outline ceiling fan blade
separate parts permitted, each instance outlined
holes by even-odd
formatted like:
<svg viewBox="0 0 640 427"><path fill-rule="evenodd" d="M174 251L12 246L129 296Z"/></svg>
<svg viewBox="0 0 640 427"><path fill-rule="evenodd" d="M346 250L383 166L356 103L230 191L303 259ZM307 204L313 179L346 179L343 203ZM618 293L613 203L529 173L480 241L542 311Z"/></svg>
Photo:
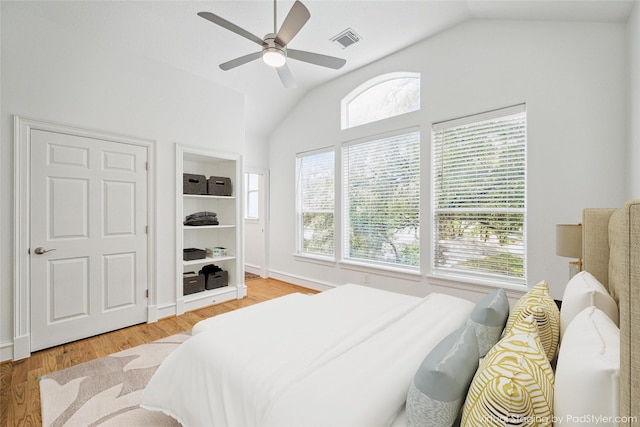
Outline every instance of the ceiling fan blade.
<svg viewBox="0 0 640 427"><path fill-rule="evenodd" d="M286 64L276 68L281 81L284 87L288 89L292 89L298 87L289 68Z"/></svg>
<svg viewBox="0 0 640 427"><path fill-rule="evenodd" d="M310 13L306 7L298 0L296 1L289 12L276 36L276 41L283 46L286 46L295 36L310 18Z"/></svg>
<svg viewBox="0 0 640 427"><path fill-rule="evenodd" d="M309 63L334 69L338 69L346 64L346 60L339 58L310 52L291 49L287 49L287 57L301 61Z"/></svg>
<svg viewBox="0 0 640 427"><path fill-rule="evenodd" d="M212 13L208 12L199 12L198 15L203 18L208 20L220 26L252 41L262 46L264 42L262 39L249 32L238 26Z"/></svg>
<svg viewBox="0 0 640 427"><path fill-rule="evenodd" d="M246 55L242 56L224 63L220 64L220 68L225 71L226 71L239 66L260 58L262 56L262 52L256 52Z"/></svg>

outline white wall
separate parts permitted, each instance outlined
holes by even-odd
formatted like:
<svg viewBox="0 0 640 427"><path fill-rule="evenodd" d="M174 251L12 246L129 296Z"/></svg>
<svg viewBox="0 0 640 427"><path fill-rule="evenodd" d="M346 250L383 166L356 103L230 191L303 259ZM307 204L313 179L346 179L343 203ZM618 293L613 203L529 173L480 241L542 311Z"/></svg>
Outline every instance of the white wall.
<svg viewBox="0 0 640 427"><path fill-rule="evenodd" d="M0 147L1 173L0 221L1 225L0 306L0 361L9 358L13 336L13 246L13 150L12 115L156 140L157 206L157 254L158 306L168 306L175 303L175 156L175 142L216 151L244 153L244 99L242 95L176 69L98 44L88 34L78 34L37 17L30 2L2 2L1 29L2 50L1 88L2 94Z"/></svg>
<svg viewBox="0 0 640 427"><path fill-rule="evenodd" d="M269 141L268 137L246 134L246 146L244 158L244 168L261 169L268 169L269 155Z"/></svg>
<svg viewBox="0 0 640 427"><path fill-rule="evenodd" d="M331 82L311 92L273 134L270 140L270 166L273 191L271 197L271 234L279 238L270 245L271 275L295 282L319 287L349 282L364 283L364 271L299 261L295 258L294 173L296 152L333 145L339 150L341 142L361 136L365 130L376 132L378 124L340 132L340 99L364 81L380 74L397 71L421 72L422 82L422 108L420 112L393 119L397 127L420 125L422 132L423 186L422 199L422 276L419 281L392 278L367 271L373 286L420 295L439 288L428 281L430 236L429 226L430 124L434 122L526 102L528 114L528 217L527 221L528 281L530 285L545 278L550 284L554 297L561 297L568 275L568 259L555 256L555 223L580 222L582 207L618 206L625 200L626 110L626 60L625 25L615 24L490 21L477 20L465 23L373 64ZM452 291L479 298L479 295L467 291Z"/></svg>
<svg viewBox="0 0 640 427"><path fill-rule="evenodd" d="M637 1L627 24L628 49L629 53L629 141L628 172L628 199L640 199L640 92L640 5Z"/></svg>

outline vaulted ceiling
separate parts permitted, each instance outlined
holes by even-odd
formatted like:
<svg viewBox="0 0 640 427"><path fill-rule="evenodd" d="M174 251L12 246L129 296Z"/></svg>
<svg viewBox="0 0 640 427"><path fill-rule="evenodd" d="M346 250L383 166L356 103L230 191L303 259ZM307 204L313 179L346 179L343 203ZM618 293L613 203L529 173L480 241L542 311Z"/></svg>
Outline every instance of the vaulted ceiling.
<svg viewBox="0 0 640 427"><path fill-rule="evenodd" d="M124 49L196 75L221 85L229 87L245 95L247 134L266 137L284 116L309 90L328 81L379 59L470 19L503 19L625 22L634 4L634 0L577 0L559 1L537 0L488 1L478 0L419 1L385 0L302 0L312 17L288 46L294 49L305 50L347 59L346 65L338 71L292 60L287 63L299 86L295 89L284 89L276 72L261 61L254 61L229 71L221 71L219 64L260 49L258 45L198 16L197 12L208 11L220 16L261 38L274 30L274 2L270 0L239 0L193 1L169 1L42 1L34 10L43 18L67 27L84 37L117 49ZM330 40L349 27L361 37L361 41L345 49ZM280 26L293 4L290 0L277 1L277 26Z"/></svg>

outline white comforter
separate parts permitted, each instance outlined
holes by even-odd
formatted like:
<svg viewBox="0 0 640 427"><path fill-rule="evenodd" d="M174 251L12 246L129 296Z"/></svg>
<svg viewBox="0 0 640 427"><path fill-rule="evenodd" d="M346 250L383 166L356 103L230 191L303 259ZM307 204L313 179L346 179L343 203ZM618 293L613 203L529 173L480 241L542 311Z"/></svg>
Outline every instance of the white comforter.
<svg viewBox="0 0 640 427"><path fill-rule="evenodd" d="M312 296L293 294L203 321L194 327L194 335L169 356L156 372L145 390L141 407L162 411L187 426L253 426L294 427L385 426L390 424L404 403L410 382L423 359L440 340L465 323L473 307L472 302L441 294L431 294L423 299L355 285L343 285L333 290Z"/></svg>

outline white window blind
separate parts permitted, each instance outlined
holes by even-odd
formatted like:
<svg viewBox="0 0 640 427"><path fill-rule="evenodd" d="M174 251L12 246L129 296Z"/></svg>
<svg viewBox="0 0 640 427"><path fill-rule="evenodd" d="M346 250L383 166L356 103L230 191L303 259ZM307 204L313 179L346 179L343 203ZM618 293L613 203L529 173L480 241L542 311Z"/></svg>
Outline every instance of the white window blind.
<svg viewBox="0 0 640 427"><path fill-rule="evenodd" d="M420 250L419 241L420 161L420 135L417 129L377 139L347 144L343 151L343 197L345 202L344 219L345 229L343 245L344 259L378 263L387 263L410 267L419 267Z"/></svg>
<svg viewBox="0 0 640 427"><path fill-rule="evenodd" d="M334 181L335 168L334 163L334 150L330 149L298 154L297 159L297 177L296 181L297 187L297 249L298 253L314 255L334 256L334 200L335 196Z"/></svg>
<svg viewBox="0 0 640 427"><path fill-rule="evenodd" d="M524 283L525 269L526 159L526 114L524 104L504 109L434 124L433 129L433 267L436 272L474 276L480 275L488 279L507 280L516 283Z"/></svg>

